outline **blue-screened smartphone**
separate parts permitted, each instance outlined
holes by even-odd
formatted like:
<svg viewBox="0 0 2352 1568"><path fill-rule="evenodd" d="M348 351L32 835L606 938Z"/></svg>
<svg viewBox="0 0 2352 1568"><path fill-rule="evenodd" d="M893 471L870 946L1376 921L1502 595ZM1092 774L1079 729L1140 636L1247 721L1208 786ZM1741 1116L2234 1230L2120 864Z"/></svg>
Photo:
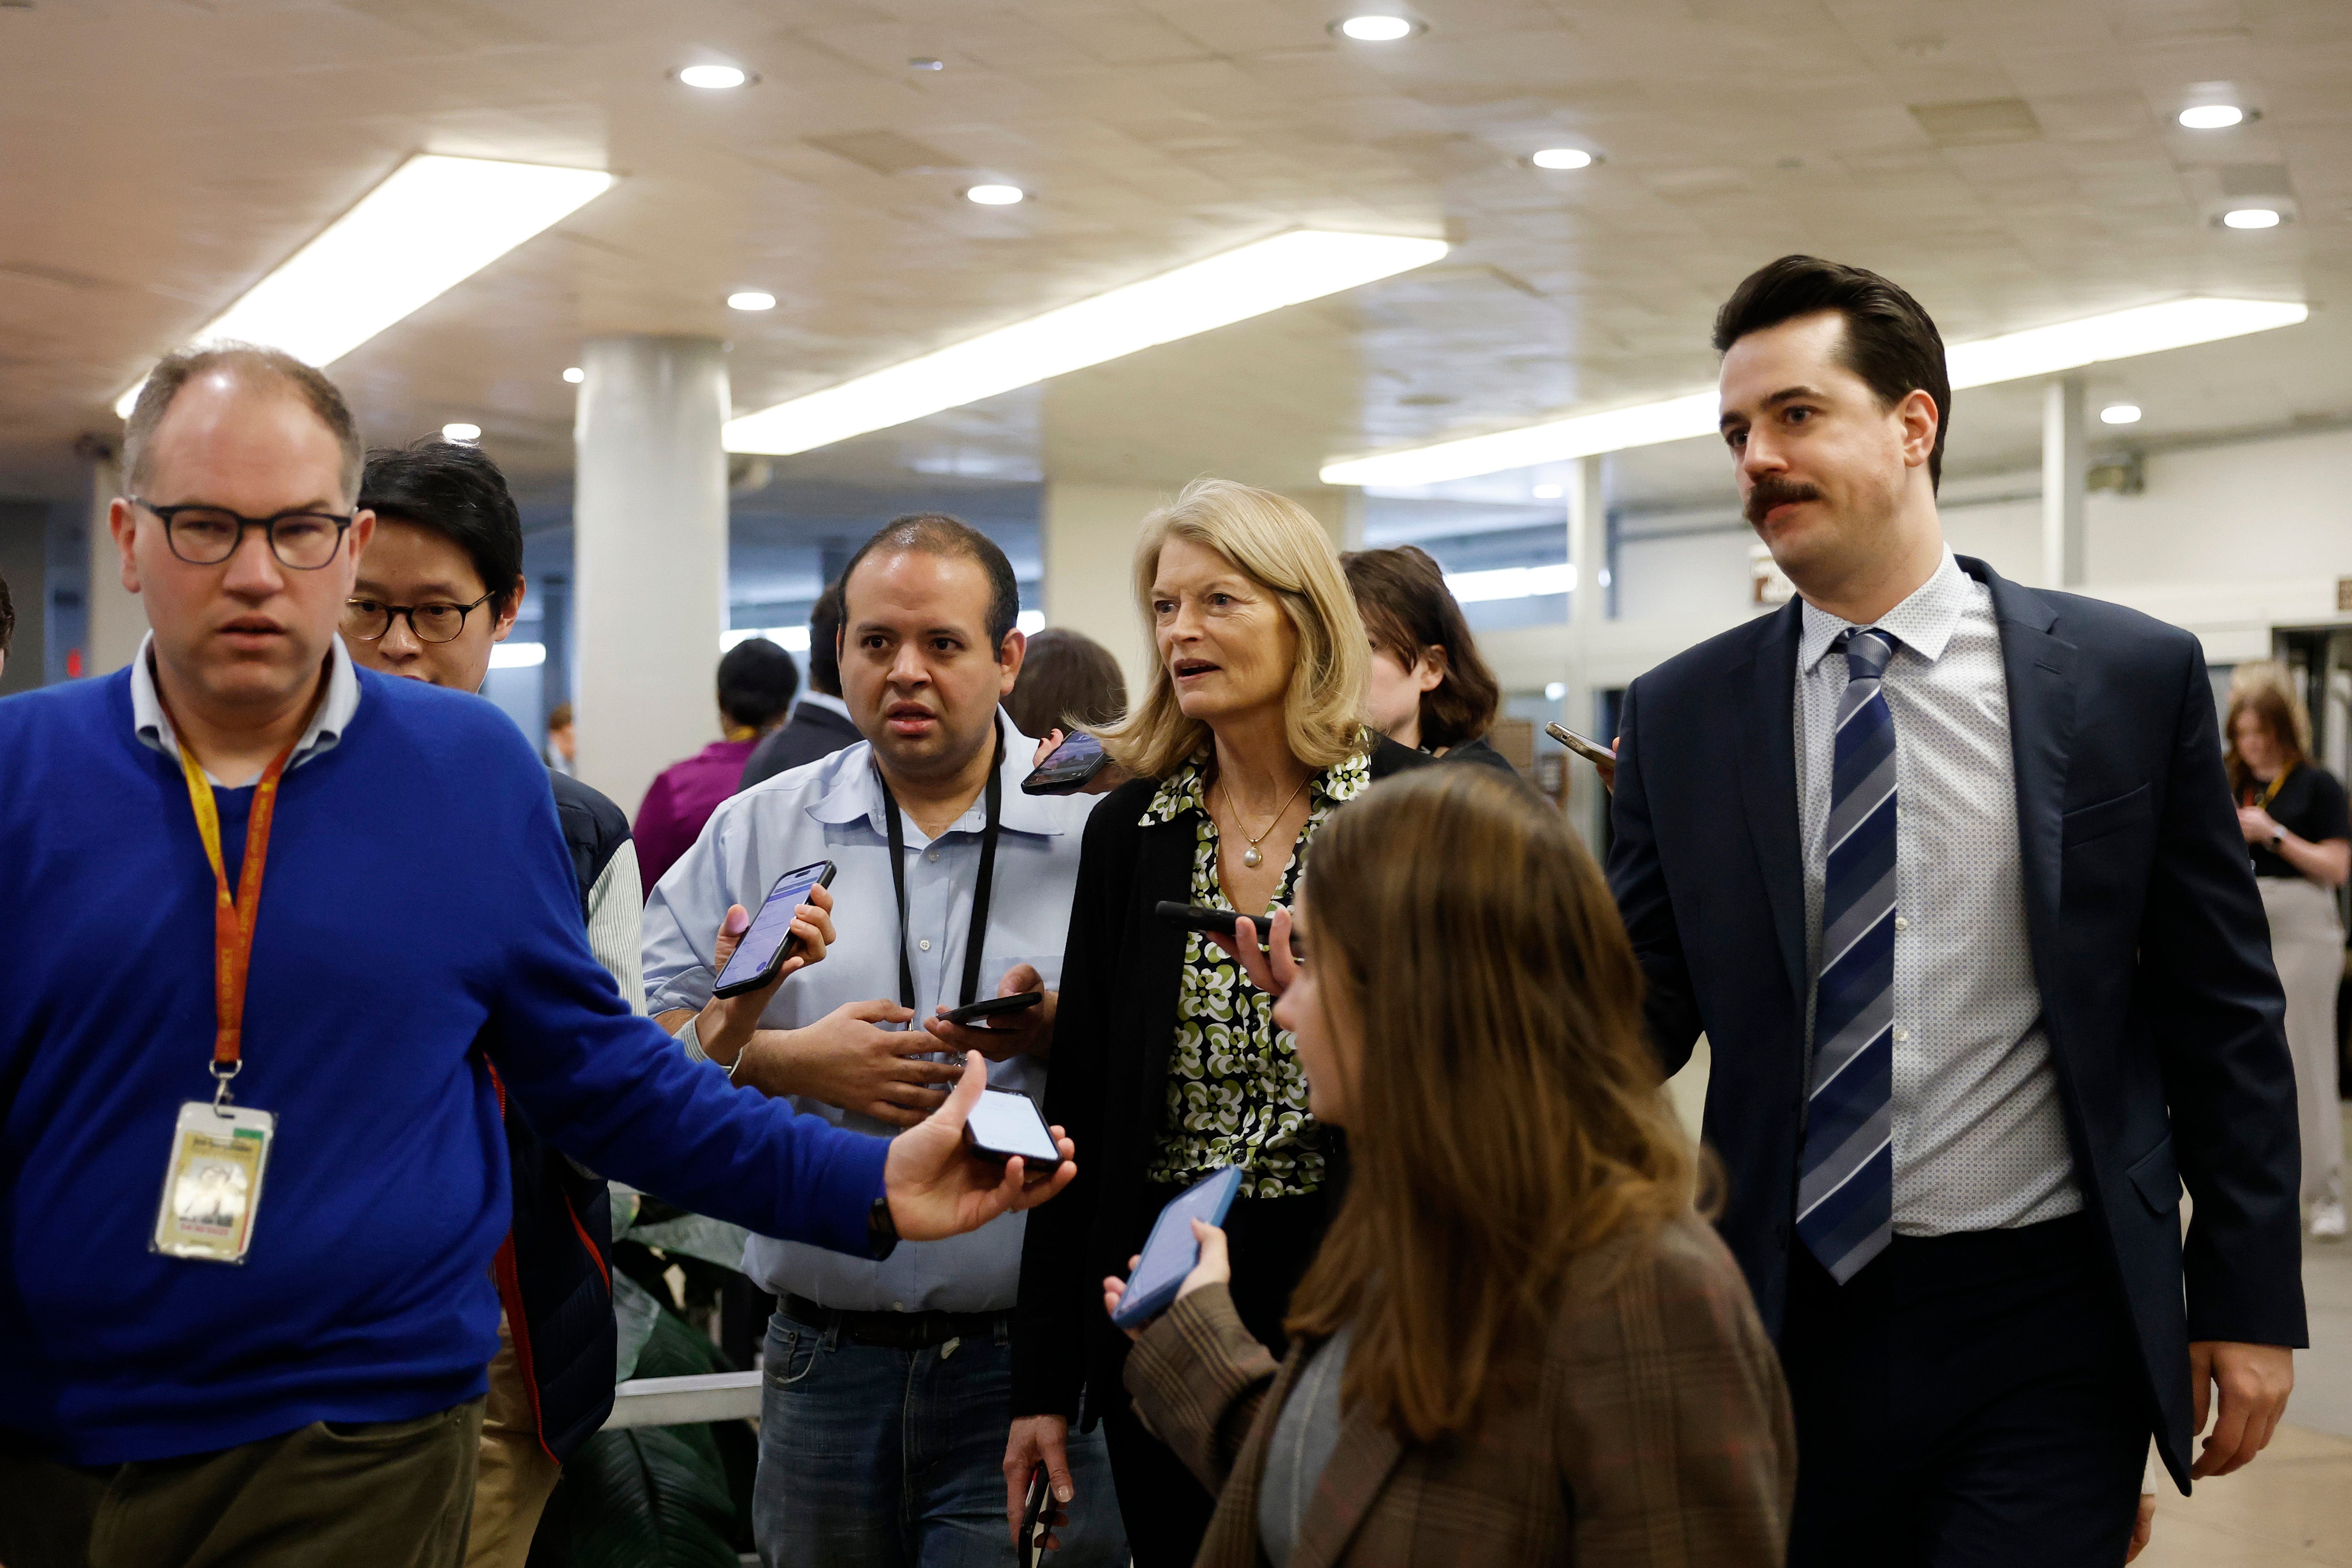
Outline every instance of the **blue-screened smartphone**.
<svg viewBox="0 0 2352 1568"><path fill-rule="evenodd" d="M786 872L773 885L713 988L713 997L725 998L758 989L772 982L793 947L791 927L796 910L817 886L828 886L835 874L835 863L825 860Z"/></svg>
<svg viewBox="0 0 2352 1568"><path fill-rule="evenodd" d="M1022 781L1023 791L1033 794L1066 794L1083 789L1110 761L1097 738L1083 730L1070 734Z"/></svg>
<svg viewBox="0 0 2352 1568"><path fill-rule="evenodd" d="M1243 1177L1239 1168L1228 1167L1205 1177L1168 1204L1156 1221L1112 1321L1121 1329L1139 1329L1165 1311L1173 1302L1184 1279L1198 1263L1200 1248L1189 1223L1196 1218L1213 1227L1223 1225Z"/></svg>

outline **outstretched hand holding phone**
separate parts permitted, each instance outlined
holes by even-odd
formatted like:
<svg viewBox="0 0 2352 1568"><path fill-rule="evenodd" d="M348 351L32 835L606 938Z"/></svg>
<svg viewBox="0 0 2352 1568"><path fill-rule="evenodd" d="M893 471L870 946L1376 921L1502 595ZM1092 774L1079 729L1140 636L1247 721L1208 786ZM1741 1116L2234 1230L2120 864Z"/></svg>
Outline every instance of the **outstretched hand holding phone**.
<svg viewBox="0 0 2352 1568"><path fill-rule="evenodd" d="M1034 1182L1027 1178L1027 1162L1016 1155L999 1164L968 1148L963 1129L987 1086L986 1061L977 1051L967 1054L961 1076L945 1103L923 1121L891 1140L885 1169L885 1192L897 1234L908 1240L936 1239L976 1229L1003 1214L1034 1207L1062 1191L1076 1176L1075 1145L1058 1125L1048 1130L1063 1162L1051 1176Z"/></svg>

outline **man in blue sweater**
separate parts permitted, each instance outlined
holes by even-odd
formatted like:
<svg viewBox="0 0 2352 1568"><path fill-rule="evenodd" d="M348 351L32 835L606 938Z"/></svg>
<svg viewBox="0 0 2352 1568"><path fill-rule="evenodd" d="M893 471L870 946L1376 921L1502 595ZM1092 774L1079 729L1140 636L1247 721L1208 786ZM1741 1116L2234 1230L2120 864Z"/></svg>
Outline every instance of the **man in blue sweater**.
<svg viewBox="0 0 2352 1568"><path fill-rule="evenodd" d="M126 672L0 702L0 1333L14 1364L0 1385L0 1560L14 1568L80 1563L455 1564L463 1550L485 1379L499 1313L488 1265L509 1220L506 1148L489 1066L546 1137L587 1166L698 1211L860 1256L967 1230L1059 1191L1074 1165L1033 1186L964 1153L961 1123L983 1085L977 1056L941 1113L891 1141L849 1134L729 1085L629 1010L587 946L543 769L507 719L474 697L356 671L334 633L373 518L352 508L362 454L346 406L326 378L274 351L231 347L171 356L149 377L125 433L126 496L110 511L126 587L144 599L152 632Z"/></svg>

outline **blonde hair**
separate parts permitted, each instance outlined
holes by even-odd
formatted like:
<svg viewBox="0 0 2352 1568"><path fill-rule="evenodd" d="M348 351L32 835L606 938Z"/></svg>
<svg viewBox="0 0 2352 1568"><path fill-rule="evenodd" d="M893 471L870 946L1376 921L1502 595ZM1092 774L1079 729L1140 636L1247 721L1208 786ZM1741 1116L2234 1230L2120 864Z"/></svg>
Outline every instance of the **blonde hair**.
<svg viewBox="0 0 2352 1568"><path fill-rule="evenodd" d="M1341 1206L1290 1304L1292 1335L1324 1338L1352 1323L1355 1336L1344 1375L1345 1400L1402 1436L1425 1442L1467 1429L1509 1365L1556 1319L1569 1267L1625 1234L1653 1232L1701 1197L1704 1160L1673 1113L1643 1025L1641 972L1603 875L1560 815L1487 768L1442 766L1407 772L1373 787L1327 821L1307 852L1308 936L1328 1012L1360 1022L1363 1047L1349 1082L1349 1179Z"/></svg>
<svg viewBox="0 0 2352 1568"><path fill-rule="evenodd" d="M1151 593L1160 554L1170 538L1182 538L1213 549L1272 594L1295 628L1299 649L1285 697L1285 735L1293 756L1311 768L1324 768L1364 751L1369 741L1362 709L1370 672L1369 637L1334 549L1318 521L1298 504L1280 495L1226 480L1202 477L1189 484L1173 503L1144 519L1134 560L1134 589L1148 643L1156 649L1146 694L1121 722L1096 732L1115 761L1139 777L1164 779L1205 745L1209 727L1181 713L1166 664L1157 657Z"/></svg>

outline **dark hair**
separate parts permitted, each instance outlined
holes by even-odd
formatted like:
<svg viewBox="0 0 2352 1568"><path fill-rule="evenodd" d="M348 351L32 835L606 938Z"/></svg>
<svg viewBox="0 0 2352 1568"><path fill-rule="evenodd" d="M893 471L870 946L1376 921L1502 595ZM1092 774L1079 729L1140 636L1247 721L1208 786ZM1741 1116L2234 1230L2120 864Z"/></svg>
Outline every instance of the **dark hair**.
<svg viewBox="0 0 2352 1568"><path fill-rule="evenodd" d="M134 493L143 492L152 476L147 472L148 447L172 402L189 379L215 369L226 369L248 384L277 382L297 394L336 438L342 453L341 486L347 498L360 486L363 451L356 426L340 390L318 370L278 350L238 342L225 342L172 351L154 366L141 387L126 423L122 449L122 470L127 486Z"/></svg>
<svg viewBox="0 0 2352 1568"><path fill-rule="evenodd" d="M1085 634L1066 628L1046 628L1029 637L1014 689L1002 704L1020 733L1039 739L1053 729L1111 724L1125 715L1128 698L1123 674L1115 658L1106 648Z"/></svg>
<svg viewBox="0 0 2352 1568"><path fill-rule="evenodd" d="M810 613L809 683L813 691L838 698L842 694L838 655L839 636L844 619L842 580L837 579L826 587L814 603Z"/></svg>
<svg viewBox="0 0 2352 1568"><path fill-rule="evenodd" d="M489 606L500 615L509 608L522 573L523 541L518 509L500 470L478 446L427 437L405 447L379 449L369 453L357 504L385 517L436 532L463 549L492 598Z"/></svg>
<svg viewBox="0 0 2352 1568"><path fill-rule="evenodd" d="M1943 341L1932 319L1906 291L1874 272L1807 256L1791 254L1758 269L1740 283L1717 315L1712 343L1719 354L1743 337L1805 315L1835 309L1845 320L1843 362L1870 386L1883 406L1890 408L1914 391L1925 391L1935 403L1938 424L1928 461L1931 486L1937 486L1950 418L1950 390Z"/></svg>
<svg viewBox="0 0 2352 1568"><path fill-rule="evenodd" d="M765 637L752 637L733 646L722 656L718 668L718 700L722 712L730 722L764 732L784 716L799 685L799 672L789 653Z"/></svg>
<svg viewBox="0 0 2352 1568"><path fill-rule="evenodd" d="M1421 739L1425 746L1449 748L1478 738L1493 727L1499 701L1499 684L1477 650L1475 640L1435 560L1421 549L1408 546L1345 553L1340 560L1374 649L1387 652L1409 670L1431 646L1444 650L1445 679L1420 698Z"/></svg>
<svg viewBox="0 0 2352 1568"><path fill-rule="evenodd" d="M898 517L876 532L850 559L839 580L844 594L844 622L847 621L845 600L846 585L867 555L879 549L895 552L915 551L971 559L982 568L992 590L985 625L992 650L1001 657L1004 638L1014 629L1020 607L1018 587L1011 564L1001 549L985 535L962 521L944 514L920 513Z"/></svg>
<svg viewBox="0 0 2352 1568"><path fill-rule="evenodd" d="M12 599L5 577L0 577L0 656L7 653L11 648L16 620Z"/></svg>

